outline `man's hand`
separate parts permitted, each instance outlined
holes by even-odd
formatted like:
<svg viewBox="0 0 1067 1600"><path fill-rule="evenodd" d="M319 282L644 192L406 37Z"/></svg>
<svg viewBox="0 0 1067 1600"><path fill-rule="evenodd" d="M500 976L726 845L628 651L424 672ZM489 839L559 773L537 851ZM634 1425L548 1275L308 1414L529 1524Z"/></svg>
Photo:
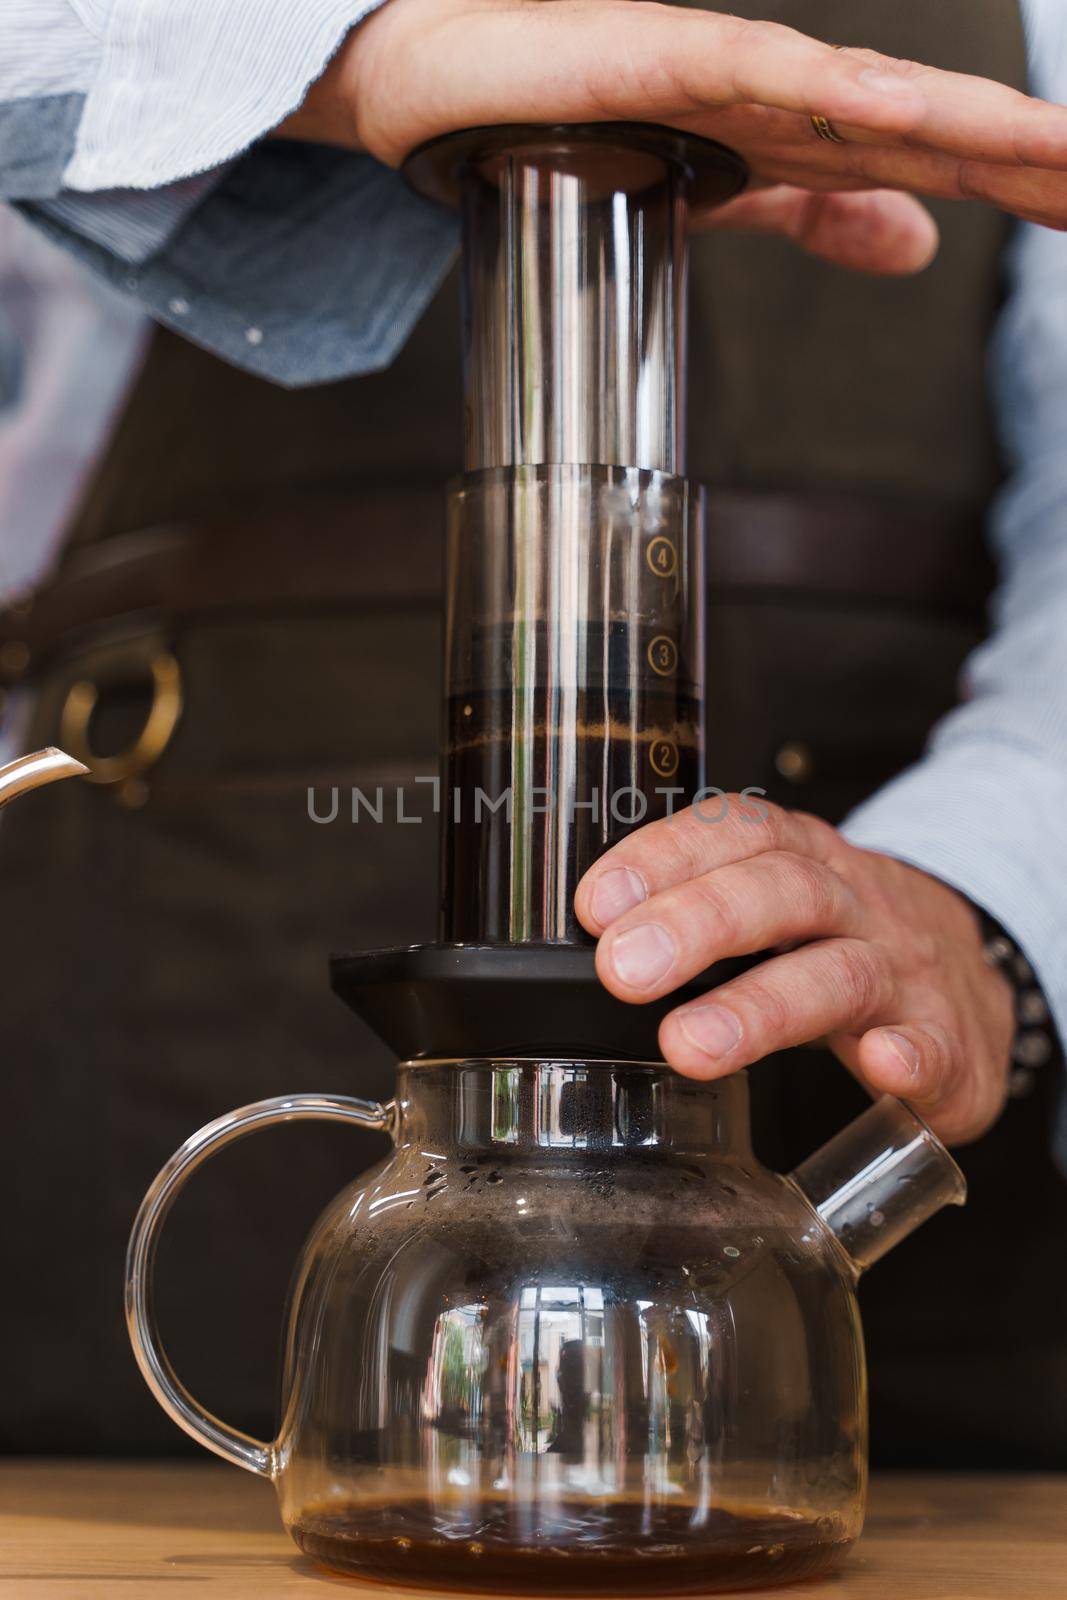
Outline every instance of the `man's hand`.
<svg viewBox="0 0 1067 1600"><path fill-rule="evenodd" d="M667 1062L695 1079L721 1077L778 1050L821 1039L873 1093L893 1093L916 1105L944 1138L957 1143L977 1137L995 1121L1005 1098L1014 1009L1009 984L984 959L979 922L968 901L939 881L891 858L852 846L833 828L813 817L733 795L722 821L717 806L703 805L638 829L603 856L581 880L574 903L583 926L598 937L597 971L606 988L624 1000L642 1002L663 996L719 959L776 948L778 952L738 978L671 1012L660 1027L660 1045Z"/></svg>
<svg viewBox="0 0 1067 1600"><path fill-rule="evenodd" d="M394 166L424 140L464 127L520 121L544 123L634 119L667 123L720 140L745 155L754 176L751 191L713 215L712 224L785 233L807 249L856 269L900 274L925 267L937 248L936 225L913 195L985 199L1016 215L1055 227L1067 227L1067 111L983 79L949 73L859 49L838 50L778 24L633 0L390 0L352 33L300 109L277 133L365 150ZM813 112L831 119L845 142L836 145L818 138L808 118Z"/></svg>

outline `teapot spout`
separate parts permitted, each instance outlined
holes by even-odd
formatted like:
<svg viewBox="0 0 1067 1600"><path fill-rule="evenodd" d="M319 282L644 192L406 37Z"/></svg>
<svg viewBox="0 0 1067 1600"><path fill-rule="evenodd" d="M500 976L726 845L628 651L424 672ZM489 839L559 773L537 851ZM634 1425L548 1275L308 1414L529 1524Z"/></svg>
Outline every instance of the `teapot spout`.
<svg viewBox="0 0 1067 1600"><path fill-rule="evenodd" d="M903 1102L886 1095L800 1165L791 1176L793 1183L835 1236L858 1275L945 1205L966 1203L966 1180L956 1161L924 1121Z"/></svg>
<svg viewBox="0 0 1067 1600"><path fill-rule="evenodd" d="M0 768L0 807L30 790L60 779L86 773L88 767L56 748L50 747L22 757Z"/></svg>

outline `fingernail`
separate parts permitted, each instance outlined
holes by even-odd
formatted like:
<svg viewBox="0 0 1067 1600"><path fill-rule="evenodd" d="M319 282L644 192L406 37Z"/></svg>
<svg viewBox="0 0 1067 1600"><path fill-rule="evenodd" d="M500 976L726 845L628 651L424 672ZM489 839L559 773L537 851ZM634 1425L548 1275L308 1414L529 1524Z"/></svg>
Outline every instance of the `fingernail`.
<svg viewBox="0 0 1067 1600"><path fill-rule="evenodd" d="M627 868L616 868L604 872L596 882L591 901L592 915L601 928L606 927L624 913L648 898L645 886L638 874Z"/></svg>
<svg viewBox="0 0 1067 1600"><path fill-rule="evenodd" d="M720 1005L707 1005L686 1011L678 1018L681 1031L694 1046L714 1058L725 1057L741 1040L741 1026L735 1015Z"/></svg>
<svg viewBox="0 0 1067 1600"><path fill-rule="evenodd" d="M903 1062L911 1076L918 1076L920 1069L920 1061L917 1049L908 1037L895 1031L886 1031L884 1036L892 1049Z"/></svg>
<svg viewBox="0 0 1067 1600"><path fill-rule="evenodd" d="M611 944L610 959L615 973L626 986L633 988L648 988L663 976L674 962L676 953L674 942L667 930L657 924L650 923L639 925L620 934Z"/></svg>
<svg viewBox="0 0 1067 1600"><path fill-rule="evenodd" d="M901 101L911 100L918 104L922 101L922 94L916 84L904 76L892 73L888 73L872 68L859 73L857 81L863 88L876 94L892 97Z"/></svg>

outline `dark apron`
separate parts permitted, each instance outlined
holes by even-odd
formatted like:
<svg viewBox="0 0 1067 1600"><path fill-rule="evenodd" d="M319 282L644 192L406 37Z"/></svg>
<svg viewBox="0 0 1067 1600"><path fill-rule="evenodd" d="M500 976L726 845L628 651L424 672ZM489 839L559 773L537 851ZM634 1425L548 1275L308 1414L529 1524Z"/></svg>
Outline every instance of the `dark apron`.
<svg viewBox="0 0 1067 1600"><path fill-rule="evenodd" d="M0 1445L15 1451L175 1451L185 1444L136 1375L121 1319L121 1275L126 1236L140 1196L161 1163L196 1126L239 1103L287 1091L390 1092L389 1056L326 989L325 954L434 937L437 840L433 822L376 824L309 820L307 786L393 790L437 769L439 631L435 585L413 569L411 591L338 606L120 628L69 655L39 680L32 744L56 739L60 706L76 678L110 682L115 657L172 648L184 673L185 715L133 808L85 785L60 785L19 804L0 829L0 893L10 1132L0 1178L8 1313L0 1327ZM929 726L954 702L957 667L983 633L981 515L999 476L982 387L985 344L997 301L1004 223L986 209L944 209L941 258L919 279L888 283L831 270L772 240L717 237L696 246L693 279L690 475L720 490L858 497L898 507L902 535L918 503L973 531L937 583L900 597L889 578L900 551L845 517L837 556L786 588L760 563L773 529L759 510L728 536L752 549L709 594L710 782L764 787L775 800L836 818L921 753ZM1067 1187L1048 1158L1051 1074L961 1158L972 1184L969 1209L939 1218L870 1275L861 1290L871 1365L873 1458L884 1463L1056 1465L1067 1441L1067 1316L1059 1268L1067 1232ZM456 292L451 281L389 372L307 393L277 391L161 331L71 536L75 547L168 523L340 493L440 492L461 458ZM291 1128L247 1142L199 1174L174 1215L159 1263L161 1322L178 1372L205 1404L252 1433L270 1435L277 1336L288 1273L316 1210L382 1148L379 1139L336 1129ZM859 42L1023 84L1026 70L1015 3L811 4L760 5L836 42ZM771 1166L789 1167L865 1103L845 1071L819 1051L798 1051L752 1071L759 1153ZM123 675L103 693L94 738L119 748L144 711ZM385 536L371 514L352 530L351 559L373 571Z"/></svg>

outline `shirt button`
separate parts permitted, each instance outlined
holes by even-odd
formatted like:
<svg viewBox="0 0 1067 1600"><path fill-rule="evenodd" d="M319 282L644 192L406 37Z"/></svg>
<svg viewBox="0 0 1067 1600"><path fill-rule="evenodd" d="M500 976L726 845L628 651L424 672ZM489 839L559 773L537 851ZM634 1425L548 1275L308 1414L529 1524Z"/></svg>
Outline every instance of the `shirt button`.
<svg viewBox="0 0 1067 1600"><path fill-rule="evenodd" d="M778 774L793 784L801 784L807 782L813 775L815 763L813 753L809 745L798 741L790 741L781 746L774 759L774 764Z"/></svg>

